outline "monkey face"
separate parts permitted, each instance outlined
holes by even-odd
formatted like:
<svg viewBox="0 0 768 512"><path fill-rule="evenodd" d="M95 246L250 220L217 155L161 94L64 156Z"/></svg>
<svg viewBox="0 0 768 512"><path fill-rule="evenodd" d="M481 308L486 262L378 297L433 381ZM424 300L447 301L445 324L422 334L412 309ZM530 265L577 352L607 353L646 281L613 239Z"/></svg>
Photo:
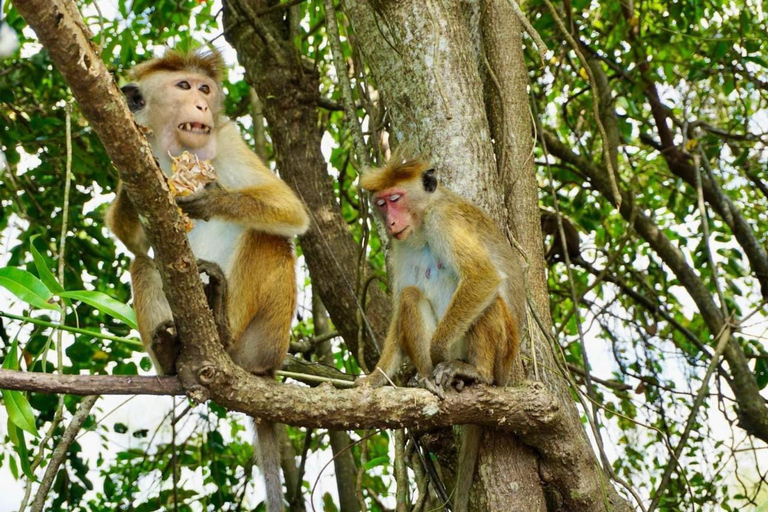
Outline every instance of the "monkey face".
<svg viewBox="0 0 768 512"><path fill-rule="evenodd" d="M405 190L401 188L392 188L377 193L374 197L374 202L377 209L384 219L384 223L388 233L397 240L403 241L411 234L415 226L417 220L413 214L409 205L409 198Z"/></svg>
<svg viewBox="0 0 768 512"><path fill-rule="evenodd" d="M142 96L136 120L148 126L156 136L162 152L177 155L186 150L194 153L201 158L212 159L215 155L215 138L213 134L220 107L219 88L213 79L204 75L190 72L157 72L138 84Z"/></svg>

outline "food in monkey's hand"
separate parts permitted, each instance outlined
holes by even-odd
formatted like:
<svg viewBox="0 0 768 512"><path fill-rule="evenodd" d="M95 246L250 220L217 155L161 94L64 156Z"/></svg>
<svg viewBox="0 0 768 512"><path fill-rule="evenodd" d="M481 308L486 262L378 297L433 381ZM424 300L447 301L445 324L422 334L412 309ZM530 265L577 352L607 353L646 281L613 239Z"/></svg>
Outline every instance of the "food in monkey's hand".
<svg viewBox="0 0 768 512"><path fill-rule="evenodd" d="M188 196L200 191L208 184L216 180L217 176L214 168L209 160L200 160L197 156L185 150L180 156L176 157L169 154L172 160L172 175L168 180L169 187L174 196ZM186 232L190 232L194 227L194 221L179 209Z"/></svg>
<svg viewBox="0 0 768 512"><path fill-rule="evenodd" d="M170 187L175 196L185 196L193 194L199 191L206 185L216 180L217 176L214 168L209 160L200 160L197 156L185 150L180 156L176 157L171 156L172 162L172 175L168 181Z"/></svg>

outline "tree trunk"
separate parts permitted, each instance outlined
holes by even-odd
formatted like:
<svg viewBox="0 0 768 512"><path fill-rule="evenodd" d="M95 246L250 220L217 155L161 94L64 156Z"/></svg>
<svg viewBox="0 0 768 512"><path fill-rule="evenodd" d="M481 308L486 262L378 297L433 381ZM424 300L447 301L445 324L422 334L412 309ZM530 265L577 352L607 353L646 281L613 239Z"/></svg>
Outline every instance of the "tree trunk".
<svg viewBox="0 0 768 512"><path fill-rule="evenodd" d="M531 117L527 93L528 77L522 51L521 26L506 0L450 2L419 0L360 2L345 0L344 5L391 116L393 135L402 143L412 144L436 166L441 181L483 207L519 244L529 260L527 283L537 310L548 330L550 325L538 207L538 189L533 161ZM628 506L609 485L603 494L601 487L608 478L601 473L574 406L566 380L549 369L557 368L552 348L538 332L536 324L529 317L528 330L533 336L538 368L525 364L525 377L534 379L536 372L544 384L557 395L574 436L569 447L569 456L580 468L580 475L555 475L563 468L541 466L536 454L512 436L486 430L471 501L472 510L542 510L564 506L570 510L604 510L609 499L621 507ZM531 359L531 343L525 340L522 352ZM561 487L556 494L547 483L557 480Z"/></svg>

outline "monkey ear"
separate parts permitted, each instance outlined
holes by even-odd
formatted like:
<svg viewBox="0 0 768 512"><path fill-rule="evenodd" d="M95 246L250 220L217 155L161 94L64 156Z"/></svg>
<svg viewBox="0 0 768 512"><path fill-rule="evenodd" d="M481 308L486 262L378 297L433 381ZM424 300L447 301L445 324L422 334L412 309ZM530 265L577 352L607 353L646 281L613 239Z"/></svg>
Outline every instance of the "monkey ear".
<svg viewBox="0 0 768 512"><path fill-rule="evenodd" d="M434 168L426 169L422 174L422 181L425 192L431 193L435 191L437 187L437 181Z"/></svg>
<svg viewBox="0 0 768 512"><path fill-rule="evenodd" d="M130 110L134 113L140 110L145 106L145 102L138 85L134 83L129 83L131 84L124 85L121 89L125 97Z"/></svg>

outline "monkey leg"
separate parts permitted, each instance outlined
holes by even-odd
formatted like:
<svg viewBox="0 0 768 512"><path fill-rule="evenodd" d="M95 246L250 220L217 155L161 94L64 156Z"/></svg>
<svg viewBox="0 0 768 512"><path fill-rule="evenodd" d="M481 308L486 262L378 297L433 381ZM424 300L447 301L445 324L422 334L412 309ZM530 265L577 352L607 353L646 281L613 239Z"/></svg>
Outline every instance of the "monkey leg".
<svg viewBox="0 0 768 512"><path fill-rule="evenodd" d="M139 253L135 258L130 268L133 294L133 306L136 313L138 328L144 346L152 360L158 374L163 375L172 375L176 373L175 365L180 346L171 311L163 291L161 278L153 260L148 256Z"/></svg>
<svg viewBox="0 0 768 512"><path fill-rule="evenodd" d="M232 343L232 338L229 324L228 309L227 305L228 287L227 280L220 266L216 263L205 260L197 260L198 271L202 274L206 274L208 278L208 282L204 286L206 296L209 307L212 311L220 339L225 349L228 349Z"/></svg>
<svg viewBox="0 0 768 512"><path fill-rule="evenodd" d="M233 343L228 351L235 363L256 375L274 375L274 371L281 367L288 349L290 341L290 326L292 318L292 310L286 311L262 311L251 322L240 337Z"/></svg>
<svg viewBox="0 0 768 512"><path fill-rule="evenodd" d="M421 386L437 395L440 399L444 399L444 390L433 381L433 364L430 351L430 343L437 324L431 305L419 288L411 286L403 289L401 293L398 315L398 325L399 337L402 349L408 356L416 367L418 373Z"/></svg>
<svg viewBox="0 0 768 512"><path fill-rule="evenodd" d="M495 371L498 358L505 359L501 363L506 362L506 353L499 348L507 346L507 329L509 318L509 313L502 299L499 297L491 304L467 333L467 362L457 360L445 361L438 364L434 371L434 381L437 386L444 389L454 386L457 390L461 390L467 384L475 382L486 384L494 383Z"/></svg>

